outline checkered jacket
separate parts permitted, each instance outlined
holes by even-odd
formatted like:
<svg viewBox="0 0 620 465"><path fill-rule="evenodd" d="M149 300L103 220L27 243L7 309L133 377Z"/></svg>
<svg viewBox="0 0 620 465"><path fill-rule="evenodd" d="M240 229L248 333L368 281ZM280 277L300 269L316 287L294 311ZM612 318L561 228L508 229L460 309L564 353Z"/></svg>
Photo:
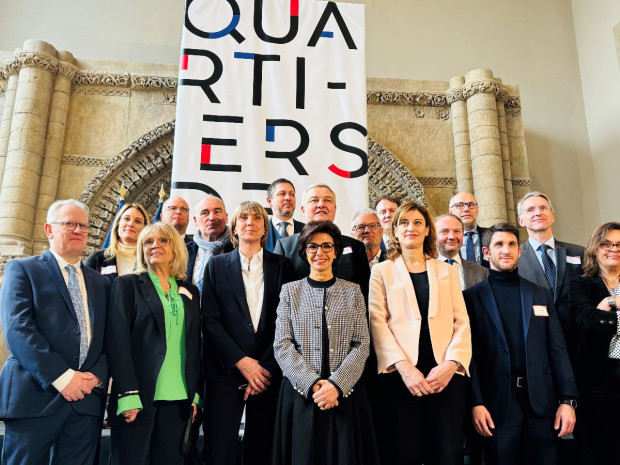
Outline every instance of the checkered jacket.
<svg viewBox="0 0 620 465"><path fill-rule="evenodd" d="M339 387L344 397L349 396L362 374L369 351L370 338L366 316L366 306L358 284L339 279L330 287L326 289L310 287L306 278L286 284L282 287L277 314L276 329L274 347L275 357L284 374L302 396L308 397L312 386L320 377L322 358L322 313L324 292L327 291L326 306L326 317L329 335L329 358L331 374L329 380Z"/></svg>

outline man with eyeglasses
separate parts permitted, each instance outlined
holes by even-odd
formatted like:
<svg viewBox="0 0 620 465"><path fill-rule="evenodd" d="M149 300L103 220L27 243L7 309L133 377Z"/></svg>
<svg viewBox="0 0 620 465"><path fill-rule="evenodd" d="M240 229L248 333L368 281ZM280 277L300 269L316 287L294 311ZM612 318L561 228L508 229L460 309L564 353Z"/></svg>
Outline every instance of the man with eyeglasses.
<svg viewBox="0 0 620 465"><path fill-rule="evenodd" d="M286 237L300 232L305 224L293 219L296 206L296 192L292 182L284 178L279 178L270 184L267 190L267 202L272 211L272 215L269 222L269 228L267 240L265 247L266 250L273 252L276 242L281 238Z"/></svg>
<svg viewBox="0 0 620 465"><path fill-rule="evenodd" d="M186 201L180 197L169 197L164 203L162 207L161 220L163 223L171 225L181 236L186 244L193 240L193 236L186 233L190 218L189 214L190 210Z"/></svg>
<svg viewBox="0 0 620 465"><path fill-rule="evenodd" d="M385 260L385 253L381 248L382 233L383 229L379 218L373 209L365 208L357 212L354 217L351 225L353 237L364 243L369 266L372 270L373 265Z"/></svg>
<svg viewBox="0 0 620 465"><path fill-rule="evenodd" d="M470 192L461 192L453 196L449 203L449 212L462 220L465 230L463 244L460 251L461 256L467 260L481 265L487 268L489 267L489 261L485 260L482 251L482 237L487 228L482 227L477 224L477 219L479 211L477 200Z"/></svg>
<svg viewBox="0 0 620 465"><path fill-rule="evenodd" d="M579 341L579 332L569 307L569 289L572 278L583 274L582 265L585 249L579 245L559 241L553 237L552 226L555 221L554 207L546 194L536 191L531 191L524 196L517 205L518 219L520 225L526 228L529 238L521 247L522 252L518 263L519 275L549 290L554 298L555 307L558 313L566 341L571 361L574 368L577 352L577 348Z"/></svg>
<svg viewBox="0 0 620 465"><path fill-rule="evenodd" d="M44 230L51 247L43 255L8 261L4 273L4 283L0 292L0 316L6 343L10 354L0 374L0 419L4 420L5 428L2 462L7 465L26 464L68 463L83 464L93 462L101 428L108 375L104 346L104 333L109 286L107 279L81 263L81 256L86 246L88 235L88 206L75 200L61 200L50 205Z"/></svg>
<svg viewBox="0 0 620 465"><path fill-rule="evenodd" d="M370 274L370 269L368 263L364 244L359 241L343 234L343 253L335 265L334 275L338 278L354 282L359 284L363 295L367 300ZM303 195L303 203L301 210L307 223L311 221L328 221L333 222L336 214L336 195L328 185L316 183L306 188ZM279 240L274 249L274 253L287 256L293 263L297 279L302 279L310 274L310 268L308 262L302 259L298 253L299 233Z"/></svg>

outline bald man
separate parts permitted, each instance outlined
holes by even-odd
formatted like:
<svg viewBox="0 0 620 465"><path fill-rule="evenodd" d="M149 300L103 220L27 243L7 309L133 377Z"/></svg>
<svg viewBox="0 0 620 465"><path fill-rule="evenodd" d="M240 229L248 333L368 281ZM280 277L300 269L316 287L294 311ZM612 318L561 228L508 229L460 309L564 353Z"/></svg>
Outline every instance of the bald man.
<svg viewBox="0 0 620 465"><path fill-rule="evenodd" d="M449 205L449 212L462 220L465 229L463 245L460 252L462 257L471 262L479 264L488 268L490 263L485 259L482 250L482 237L487 228L483 228L477 224L477 219L479 211L478 203L474 195L468 192L460 192L451 198Z"/></svg>
<svg viewBox="0 0 620 465"><path fill-rule="evenodd" d="M190 211L188 203L181 197L171 197L165 201L162 207L161 220L164 223L171 225L181 236L184 240L185 243L191 242L193 238L191 235L185 234L189 223L190 216L189 213Z"/></svg>

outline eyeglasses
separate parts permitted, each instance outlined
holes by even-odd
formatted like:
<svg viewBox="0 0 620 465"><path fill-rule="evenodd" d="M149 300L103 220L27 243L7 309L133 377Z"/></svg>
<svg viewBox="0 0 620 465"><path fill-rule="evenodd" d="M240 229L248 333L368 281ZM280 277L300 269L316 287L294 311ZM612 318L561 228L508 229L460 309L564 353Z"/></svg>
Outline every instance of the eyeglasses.
<svg viewBox="0 0 620 465"><path fill-rule="evenodd" d="M470 208L471 209L478 207L478 203L476 202L460 202L452 205L450 208L454 208L458 210L462 210L466 207Z"/></svg>
<svg viewBox="0 0 620 465"><path fill-rule="evenodd" d="M334 244L329 242L325 242L321 244L312 243L308 243L306 246L306 251L312 254L318 253L317 252L319 248L319 246L324 253L328 253L334 250Z"/></svg>
<svg viewBox="0 0 620 465"><path fill-rule="evenodd" d="M611 250L615 247L619 252L620 250L620 243L613 243L606 241L604 242L602 242L599 246L603 251L607 252Z"/></svg>
<svg viewBox="0 0 620 465"><path fill-rule="evenodd" d="M81 232L87 233L89 229L89 225L87 224L80 223L68 221L64 222L52 222L51 224L63 225L64 230L69 231L75 231L76 227L80 227Z"/></svg>
<svg viewBox="0 0 620 465"><path fill-rule="evenodd" d="M166 207L166 210L170 212L175 212L179 211L183 213L189 213L189 211L190 211L188 207L179 207L170 205Z"/></svg>
<svg viewBox="0 0 620 465"><path fill-rule="evenodd" d="M551 209L550 205L541 205L539 206L531 206L524 210L527 213L531 214L535 212L537 210L541 213L546 213L550 211L551 211Z"/></svg>
<svg viewBox="0 0 620 465"><path fill-rule="evenodd" d="M373 222L375 223L357 225L352 227L352 231L362 233L367 227L371 232L375 232L381 228L381 224L378 222Z"/></svg>
<svg viewBox="0 0 620 465"><path fill-rule="evenodd" d="M154 247L156 241L158 242L160 246L166 246L170 244L171 240L171 239L166 237L162 237L160 238L148 238L144 240L143 245L144 248L150 248Z"/></svg>

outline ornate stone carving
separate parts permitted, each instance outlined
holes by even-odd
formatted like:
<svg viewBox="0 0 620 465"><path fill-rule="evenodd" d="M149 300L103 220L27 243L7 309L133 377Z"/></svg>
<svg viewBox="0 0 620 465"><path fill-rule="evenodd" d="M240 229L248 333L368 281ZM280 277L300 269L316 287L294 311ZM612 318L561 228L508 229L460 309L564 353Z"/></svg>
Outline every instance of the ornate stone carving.
<svg viewBox="0 0 620 465"><path fill-rule="evenodd" d="M451 105L453 103L460 100L464 100L463 95L462 88L451 88L446 91L446 95L447 103Z"/></svg>
<svg viewBox="0 0 620 465"><path fill-rule="evenodd" d="M368 141L369 169L369 199L371 204L379 197L384 194L390 194L405 200L414 200L426 204L423 186L401 162L388 150L369 136Z"/></svg>
<svg viewBox="0 0 620 465"><path fill-rule="evenodd" d="M177 100L177 93L165 92L163 95L162 99L162 103L165 104L172 105L176 104Z"/></svg>
<svg viewBox="0 0 620 465"><path fill-rule="evenodd" d="M75 83L79 85L103 86L112 87L129 87L130 81L130 75L126 73L117 74L81 71L75 75Z"/></svg>
<svg viewBox="0 0 620 465"><path fill-rule="evenodd" d="M58 73L59 61L54 57L46 53L42 52L20 51L15 54L15 61L19 63L19 68L23 67L34 66L44 69L53 74Z"/></svg>
<svg viewBox="0 0 620 465"><path fill-rule="evenodd" d="M424 108L422 107L414 107L414 113L417 118L424 118L426 113Z"/></svg>
<svg viewBox="0 0 620 465"><path fill-rule="evenodd" d="M100 167L105 165L109 160L99 158L91 157L85 155L83 156L63 156L61 163L62 165L85 166L95 166Z"/></svg>
<svg viewBox="0 0 620 465"><path fill-rule="evenodd" d="M77 94L90 95L115 96L129 97L131 93L129 89L120 89L112 87L95 87L78 85L74 87L73 92Z"/></svg>
<svg viewBox="0 0 620 465"><path fill-rule="evenodd" d="M478 93L497 93L501 86L494 80L490 79L482 79L477 81L466 83L463 87L463 97L466 99Z"/></svg>
<svg viewBox="0 0 620 465"><path fill-rule="evenodd" d="M5 94L8 83L9 82L5 79L0 79L0 97L4 95Z"/></svg>
<svg viewBox="0 0 620 465"><path fill-rule="evenodd" d="M158 76L131 74L131 83L132 87L137 88L164 89L177 89L178 80L177 78L169 77L162 77Z"/></svg>
<svg viewBox="0 0 620 465"><path fill-rule="evenodd" d="M511 181L512 185L519 186L530 186L531 182L529 179L512 179Z"/></svg>
<svg viewBox="0 0 620 465"><path fill-rule="evenodd" d="M446 95L442 93L420 92L382 91L377 91L367 92L367 103L374 104L395 104L417 106L446 106L447 102Z"/></svg>
<svg viewBox="0 0 620 465"><path fill-rule="evenodd" d="M445 187L456 188L457 184L456 178L448 177L419 177L418 179L421 184L426 187Z"/></svg>
<svg viewBox="0 0 620 465"><path fill-rule="evenodd" d="M75 74L79 72L77 67L76 66L69 63L60 61L59 64L58 74L62 77L68 78L69 79L73 79L75 75Z"/></svg>
<svg viewBox="0 0 620 465"><path fill-rule="evenodd" d="M448 107L439 107L435 109L435 114L438 120L448 120L450 116L450 111Z"/></svg>

